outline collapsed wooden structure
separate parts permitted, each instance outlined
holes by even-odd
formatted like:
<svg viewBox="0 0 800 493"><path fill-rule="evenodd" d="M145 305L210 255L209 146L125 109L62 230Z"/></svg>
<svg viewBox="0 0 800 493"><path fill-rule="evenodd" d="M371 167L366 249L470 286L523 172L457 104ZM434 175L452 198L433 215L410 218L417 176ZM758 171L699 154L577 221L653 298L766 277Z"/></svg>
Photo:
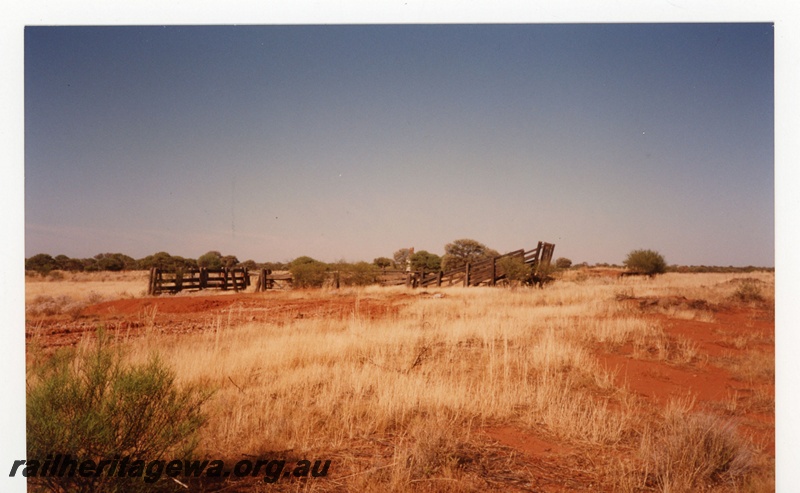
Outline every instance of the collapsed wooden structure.
<svg viewBox="0 0 800 493"><path fill-rule="evenodd" d="M555 245L539 241L535 249L529 250L520 249L498 256L467 264L459 268L439 272L388 270L380 273L378 280L382 285L404 285L414 288L419 287L460 285L465 287L485 285L492 286L509 279L504 269L504 259L508 258L521 260L528 268L523 282L531 284L541 284L547 277L546 273L551 263Z"/></svg>

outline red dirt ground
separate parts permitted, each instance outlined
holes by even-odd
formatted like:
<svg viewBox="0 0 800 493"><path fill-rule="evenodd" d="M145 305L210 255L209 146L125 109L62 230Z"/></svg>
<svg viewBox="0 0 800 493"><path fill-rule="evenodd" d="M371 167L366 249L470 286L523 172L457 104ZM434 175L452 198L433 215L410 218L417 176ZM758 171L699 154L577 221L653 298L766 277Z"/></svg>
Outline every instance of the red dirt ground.
<svg viewBox="0 0 800 493"><path fill-rule="evenodd" d="M775 456L774 371L774 314L766 308L753 305L705 307L713 312L713 322L670 318L654 309L658 304L651 300L629 299L631 310L657 320L670 339L691 341L698 351L691 361L678 364L665 359L633 357L634 349L630 343L621 347L597 347L595 353L602 364L615 371L618 384L627 387L655 413L673 399L692 398L698 408L733 418L752 438L753 443L771 456ZM79 314L34 318L27 322L26 338L44 349L75 344L84 334L92 334L102 324L109 332L133 336L152 326L165 333L181 333L204 330L216 321L242 322L311 317L341 318L356 316L370 319L389 318L418 295L399 294L387 299L357 298L351 295L334 295L324 300L299 298L285 299L260 293L252 294L159 297L115 300L85 307ZM545 435L503 424L483 428L481 440L524 464L536 478L550 479L539 483L534 491L592 491L598 478L586 472L590 467L571 467L573 461L586 461L587 454ZM731 364L744 361L752 354L761 354L772 360L773 373L759 374L746 378L733 374Z"/></svg>
<svg viewBox="0 0 800 493"><path fill-rule="evenodd" d="M400 294L388 299L357 298L352 295L336 295L321 301L317 299L279 299L267 293L248 294L156 297L112 300L85 307L78 314L38 317L27 320L26 339L36 340L37 344L45 349L76 344L84 335L93 333L101 326L112 334L133 336L149 327L156 327L160 333L184 333L204 330L217 321L239 323L269 320L273 322L293 318L339 318L357 316L363 319L383 318L397 313L399 307L414 298L410 294Z"/></svg>

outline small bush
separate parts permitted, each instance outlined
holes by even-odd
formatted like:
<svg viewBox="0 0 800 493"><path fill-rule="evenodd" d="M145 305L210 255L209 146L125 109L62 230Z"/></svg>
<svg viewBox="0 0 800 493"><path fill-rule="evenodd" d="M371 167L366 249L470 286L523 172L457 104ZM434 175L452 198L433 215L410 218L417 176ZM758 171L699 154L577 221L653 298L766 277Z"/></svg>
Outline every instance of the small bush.
<svg viewBox="0 0 800 493"><path fill-rule="evenodd" d="M764 297L759 286L758 285L756 280L752 279L744 279L732 296L740 302L757 302L764 301Z"/></svg>
<svg viewBox="0 0 800 493"><path fill-rule="evenodd" d="M64 295L53 297L54 296L39 295L26 305L26 315L31 316L51 316L63 314L68 314L75 318L79 317L81 310L86 306L84 302L77 301L68 296Z"/></svg>
<svg viewBox="0 0 800 493"><path fill-rule="evenodd" d="M632 272L645 275L652 276L666 272L667 265L663 256L656 251L640 249L631 251L623 263L626 268Z"/></svg>
<svg viewBox="0 0 800 493"><path fill-rule="evenodd" d="M674 408L668 411L663 427L644 440L642 449L650 472L648 481L661 491L680 492L697 491L711 486L723 484L736 485L742 483L753 467L753 453L745 441L737 435L732 424L715 417L703 414L687 414Z"/></svg>
<svg viewBox="0 0 800 493"><path fill-rule="evenodd" d="M572 262L570 259L562 257L558 257L560 258L556 259L555 264L558 269L568 269L572 266Z"/></svg>
<svg viewBox="0 0 800 493"><path fill-rule="evenodd" d="M359 262L352 264L343 263L335 266L339 271L341 283L346 286L362 286L374 283L379 272L379 269L376 265L365 262Z"/></svg>
<svg viewBox="0 0 800 493"><path fill-rule="evenodd" d="M325 282L329 268L327 264L306 256L302 256L292 261L289 265L289 269L292 275L293 286L302 288L313 287L321 287Z"/></svg>
<svg viewBox="0 0 800 493"><path fill-rule="evenodd" d="M526 264L522 258L518 257L503 257L497 261L497 266L498 272L503 273L512 285L518 284L526 280L531 274L531 270L530 266Z"/></svg>
<svg viewBox="0 0 800 493"><path fill-rule="evenodd" d="M188 458L196 444L196 432L205 420L200 407L210 395L193 388L177 389L172 372L155 356L143 365L124 365L120 352L112 348L101 331L94 347L63 350L29 370L27 396L27 454L30 459L44 460L48 455L67 454L74 460L98 460L122 457L144 461ZM75 476L30 478L53 491L150 491L175 486L162 481L156 484L145 482L142 477L83 477Z"/></svg>

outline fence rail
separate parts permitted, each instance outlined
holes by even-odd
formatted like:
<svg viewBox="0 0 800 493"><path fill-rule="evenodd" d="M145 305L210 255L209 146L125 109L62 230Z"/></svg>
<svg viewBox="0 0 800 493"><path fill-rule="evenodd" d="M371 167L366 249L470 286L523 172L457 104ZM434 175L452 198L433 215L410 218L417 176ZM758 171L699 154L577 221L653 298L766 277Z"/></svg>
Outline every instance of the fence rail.
<svg viewBox="0 0 800 493"><path fill-rule="evenodd" d="M292 278L291 273L285 272L273 273L273 271L269 269L261 269L257 279L255 291L258 292L264 291L270 289L276 289L291 287L292 283Z"/></svg>
<svg viewBox="0 0 800 493"><path fill-rule="evenodd" d="M245 290L251 283L247 269L241 268L233 268L211 269L205 268L168 272L159 268L151 268L148 289L148 295L157 295L165 292L172 293L188 290L218 289L225 290L231 289L235 291Z"/></svg>

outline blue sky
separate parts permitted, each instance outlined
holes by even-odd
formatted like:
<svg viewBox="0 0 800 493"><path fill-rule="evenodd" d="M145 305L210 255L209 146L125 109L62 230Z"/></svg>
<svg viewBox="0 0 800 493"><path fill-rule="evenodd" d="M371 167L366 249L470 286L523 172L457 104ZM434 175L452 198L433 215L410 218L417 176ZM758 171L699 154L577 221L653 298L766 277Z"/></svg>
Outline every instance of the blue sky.
<svg viewBox="0 0 800 493"><path fill-rule="evenodd" d="M121 252L138 258L160 251L192 258L211 250L259 261L283 261L305 254L323 260L370 260L410 246L441 254L447 241L471 237L501 251L532 247L540 240L556 243L556 255L580 261L620 263L631 249L652 247L674 264L774 265L774 105L773 24L667 24L575 24L60 27L25 28L25 256L43 252L85 258L101 252Z"/></svg>

